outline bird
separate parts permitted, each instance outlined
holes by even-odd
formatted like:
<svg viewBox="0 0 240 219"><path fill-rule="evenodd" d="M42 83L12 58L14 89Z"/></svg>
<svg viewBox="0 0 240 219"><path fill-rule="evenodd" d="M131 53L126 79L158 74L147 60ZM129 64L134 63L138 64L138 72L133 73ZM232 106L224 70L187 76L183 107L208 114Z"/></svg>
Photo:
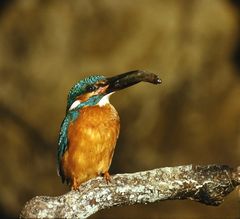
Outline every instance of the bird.
<svg viewBox="0 0 240 219"><path fill-rule="evenodd" d="M108 184L110 181L110 177L109 170L114 152L115 146L119 135L120 127L120 121L119 116L115 108L109 103L109 97L115 92L131 86L142 81L148 82L153 84L157 84L161 83L161 79L156 74L141 70L133 70L125 73L110 77L106 77L101 75L93 75L79 81L70 89L67 98L67 104L65 117L61 124L58 141L57 158L57 170L58 174L61 178L63 183L65 182L70 186L71 190L77 190L81 184L89 180L98 176L103 176Z"/></svg>

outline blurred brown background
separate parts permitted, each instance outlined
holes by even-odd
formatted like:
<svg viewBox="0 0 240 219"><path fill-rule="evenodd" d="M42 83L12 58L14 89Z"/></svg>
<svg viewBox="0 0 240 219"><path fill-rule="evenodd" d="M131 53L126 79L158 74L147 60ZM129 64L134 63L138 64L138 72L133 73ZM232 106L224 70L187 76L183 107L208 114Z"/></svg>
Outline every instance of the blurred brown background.
<svg viewBox="0 0 240 219"><path fill-rule="evenodd" d="M112 75L135 69L143 69L158 73L164 82L161 86L154 86L143 83L113 95L112 102L121 116L121 132L111 168L111 173L132 172L164 166L171 166L187 164L208 164L215 163L228 164L234 167L240 164L240 65L240 1L214 0L135 0L131 1L125 0L118 1L108 0L97 1L89 0L50 1L38 0L26 1L2 0L0 4L0 135L1 147L0 160L1 164L0 181L0 217L17 217L25 202L35 195L59 195L69 190L56 175L56 152L59 127L64 116L67 92L76 81L90 74ZM220 207L210 207L188 201L168 201L150 205L140 205L114 208L98 213L90 218L240 218L240 201L235 190Z"/></svg>

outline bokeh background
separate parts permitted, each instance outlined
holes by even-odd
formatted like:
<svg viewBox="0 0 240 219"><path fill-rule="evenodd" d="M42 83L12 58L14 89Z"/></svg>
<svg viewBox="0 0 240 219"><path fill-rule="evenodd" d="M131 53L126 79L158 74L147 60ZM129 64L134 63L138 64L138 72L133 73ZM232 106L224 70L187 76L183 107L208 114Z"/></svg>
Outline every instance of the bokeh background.
<svg viewBox="0 0 240 219"><path fill-rule="evenodd" d="M190 164L209 164L214 163L227 164L234 167L240 164L240 12L240 1L220 0L123 0L119 1L109 0L96 1L92 0L47 1L43 0L0 0L0 140L1 144L0 163L0 217L17 217L25 202L36 195L61 195L69 189L61 182L56 173L56 154L58 133L61 122L64 117L67 92L74 83L84 77L93 74L113 75L136 69L148 70L159 74L163 81L162 85L158 86L143 83L113 95L111 101L121 116L121 131L111 168L112 173L132 172L160 167ZM117 207L97 213L93 218L240 218L240 200L236 191L227 197L224 203L218 207L211 207L188 201L166 201L155 204Z"/></svg>

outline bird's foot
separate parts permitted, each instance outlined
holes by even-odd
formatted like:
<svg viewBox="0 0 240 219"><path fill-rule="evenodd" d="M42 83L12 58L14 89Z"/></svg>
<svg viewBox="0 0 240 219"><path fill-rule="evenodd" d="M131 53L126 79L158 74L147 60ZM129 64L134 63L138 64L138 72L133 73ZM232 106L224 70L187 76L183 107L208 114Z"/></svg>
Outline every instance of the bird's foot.
<svg viewBox="0 0 240 219"><path fill-rule="evenodd" d="M107 171L103 173L103 176L107 184L111 182L111 177L108 171Z"/></svg>
<svg viewBox="0 0 240 219"><path fill-rule="evenodd" d="M77 182L76 178L74 178L71 186L71 190L78 190L79 184Z"/></svg>

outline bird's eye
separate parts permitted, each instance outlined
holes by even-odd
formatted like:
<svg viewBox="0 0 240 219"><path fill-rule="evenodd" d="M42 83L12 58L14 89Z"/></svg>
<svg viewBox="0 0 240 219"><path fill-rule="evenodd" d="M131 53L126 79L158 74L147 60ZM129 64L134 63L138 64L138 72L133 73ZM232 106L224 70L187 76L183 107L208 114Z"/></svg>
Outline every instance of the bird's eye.
<svg viewBox="0 0 240 219"><path fill-rule="evenodd" d="M96 86L92 85L88 85L86 88L87 92L92 92L96 90L98 88Z"/></svg>

